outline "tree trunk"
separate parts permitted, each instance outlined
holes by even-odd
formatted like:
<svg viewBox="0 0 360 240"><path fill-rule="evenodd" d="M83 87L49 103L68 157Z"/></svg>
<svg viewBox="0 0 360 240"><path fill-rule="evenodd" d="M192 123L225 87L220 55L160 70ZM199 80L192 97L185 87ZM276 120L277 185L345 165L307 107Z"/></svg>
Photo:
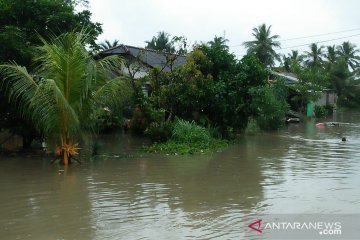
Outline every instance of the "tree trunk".
<svg viewBox="0 0 360 240"><path fill-rule="evenodd" d="M63 150L62 153L61 159L60 163L65 166L66 166L68 165L70 161L69 162L69 157L67 152Z"/></svg>

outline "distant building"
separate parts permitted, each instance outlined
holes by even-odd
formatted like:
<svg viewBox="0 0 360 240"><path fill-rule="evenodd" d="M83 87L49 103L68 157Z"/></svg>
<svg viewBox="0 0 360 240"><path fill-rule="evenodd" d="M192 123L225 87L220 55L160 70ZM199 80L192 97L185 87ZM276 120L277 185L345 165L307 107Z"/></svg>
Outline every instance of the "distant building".
<svg viewBox="0 0 360 240"><path fill-rule="evenodd" d="M337 94L336 90L332 89L323 89L320 94L321 94L319 99L315 102L314 101L314 105L319 106L328 106L335 105L337 101Z"/></svg>
<svg viewBox="0 0 360 240"><path fill-rule="evenodd" d="M320 94L320 98L315 102L314 101L314 105L319 106L328 106L335 105L337 101L337 94L336 90L332 89L323 89L322 91L318 92ZM276 81L273 79L280 78L284 80L286 85L291 86L289 85L295 84L299 82L299 80L295 74L294 73L284 72L279 72L271 71L271 74L269 78L269 82L274 81Z"/></svg>

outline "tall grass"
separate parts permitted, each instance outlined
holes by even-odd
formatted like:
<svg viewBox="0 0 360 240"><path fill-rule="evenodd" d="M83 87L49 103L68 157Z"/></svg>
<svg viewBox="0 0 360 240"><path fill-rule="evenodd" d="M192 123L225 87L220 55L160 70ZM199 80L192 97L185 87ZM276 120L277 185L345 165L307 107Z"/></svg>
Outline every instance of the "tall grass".
<svg viewBox="0 0 360 240"><path fill-rule="evenodd" d="M182 143L195 144L199 143L204 144L209 144L211 137L209 131L205 128L196 124L194 121L190 122L180 119L178 119L174 125L174 126L171 139L176 142Z"/></svg>

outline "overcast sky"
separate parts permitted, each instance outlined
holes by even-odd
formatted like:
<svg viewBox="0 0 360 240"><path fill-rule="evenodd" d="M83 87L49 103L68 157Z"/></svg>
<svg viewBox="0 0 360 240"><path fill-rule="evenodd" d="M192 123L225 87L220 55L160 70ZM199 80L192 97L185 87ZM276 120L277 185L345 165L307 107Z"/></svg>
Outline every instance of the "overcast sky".
<svg viewBox="0 0 360 240"><path fill-rule="evenodd" d="M90 0L90 10L93 16L92 20L103 24L103 33L99 38L99 42L106 39L112 41L117 38L121 43L141 47L145 47L145 40L149 40L160 31L166 31L172 35L185 36L190 44L197 42L206 42L212 40L215 35L224 36L229 40L228 44L232 52L240 57L245 53L245 49L240 45L245 41L252 40L252 29L260 24L265 23L272 26L272 34L277 34L284 40L294 38L344 31L344 32L303 39L282 41L282 48L339 38L348 37L320 44L325 45L339 44L344 41L351 41L360 47L360 1L356 0L249 0L245 1L235 0L112 0ZM293 48L302 51L309 47L305 46ZM290 49L281 49L278 53L285 53ZM357 34L358 36L349 37ZM346 31L355 29L354 31Z"/></svg>

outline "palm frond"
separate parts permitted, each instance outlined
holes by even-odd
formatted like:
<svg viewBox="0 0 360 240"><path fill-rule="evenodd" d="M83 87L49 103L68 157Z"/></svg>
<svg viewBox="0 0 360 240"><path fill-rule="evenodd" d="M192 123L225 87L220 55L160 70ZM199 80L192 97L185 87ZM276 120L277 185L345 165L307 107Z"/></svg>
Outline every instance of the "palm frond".
<svg viewBox="0 0 360 240"><path fill-rule="evenodd" d="M38 88L38 83L34 79L27 71L25 67L20 66L15 63L11 64L0 65L0 73L2 76L0 83L1 89L3 89L5 93L8 97L10 102L12 102L19 110L22 115L27 116L32 112L29 106L29 103Z"/></svg>
<svg viewBox="0 0 360 240"><path fill-rule="evenodd" d="M117 108L122 105L122 103L128 99L132 93L132 91L129 85L128 80L127 78L123 77L118 77L108 81L100 87L95 91L93 93L93 98L95 103L99 106Z"/></svg>

